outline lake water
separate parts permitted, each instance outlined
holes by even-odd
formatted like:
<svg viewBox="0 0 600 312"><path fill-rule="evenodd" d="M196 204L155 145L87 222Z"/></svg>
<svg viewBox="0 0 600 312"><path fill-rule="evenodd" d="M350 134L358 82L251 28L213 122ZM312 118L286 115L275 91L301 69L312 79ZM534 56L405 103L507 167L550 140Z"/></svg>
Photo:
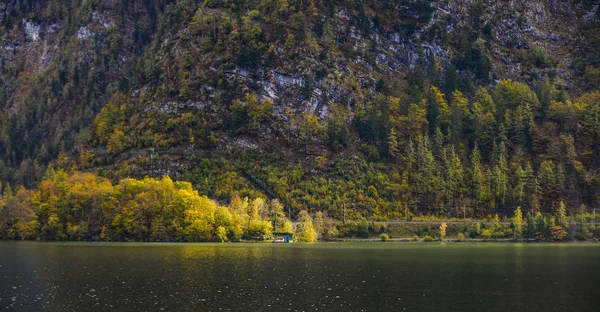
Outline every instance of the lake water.
<svg viewBox="0 0 600 312"><path fill-rule="evenodd" d="M67 243L0 242L0 310L49 311L277 311L600 311L600 244L462 244L326 243L309 245L295 244L257 244Z"/></svg>

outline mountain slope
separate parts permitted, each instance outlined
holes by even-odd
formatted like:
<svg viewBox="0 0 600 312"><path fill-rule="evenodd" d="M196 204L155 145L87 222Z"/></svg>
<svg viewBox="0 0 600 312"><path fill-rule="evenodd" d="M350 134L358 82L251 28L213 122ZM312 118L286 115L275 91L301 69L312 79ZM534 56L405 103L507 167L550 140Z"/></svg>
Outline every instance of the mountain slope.
<svg viewBox="0 0 600 312"><path fill-rule="evenodd" d="M572 210L583 204L594 207L598 202L597 121L591 118L598 110L598 93L579 96L598 87L598 5L593 1L400 1L202 1L89 1L69 4L53 1L33 3L16 1L0 6L1 22L0 175L5 181L32 187L42 176L49 161L63 167L97 171L110 178L165 174L192 182L201 193L226 201L236 192L252 197L275 197L293 209L323 210L340 217L345 202L353 204L352 214L381 218L399 217L407 204L413 213L458 213L467 206L470 214L509 213L518 205L549 212L563 199Z"/></svg>

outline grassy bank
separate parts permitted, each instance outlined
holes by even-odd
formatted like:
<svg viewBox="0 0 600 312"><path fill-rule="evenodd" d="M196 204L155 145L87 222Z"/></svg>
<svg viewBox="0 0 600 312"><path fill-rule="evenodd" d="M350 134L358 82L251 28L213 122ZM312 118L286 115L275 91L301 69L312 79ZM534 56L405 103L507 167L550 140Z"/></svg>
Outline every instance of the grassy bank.
<svg viewBox="0 0 600 312"><path fill-rule="evenodd" d="M526 242L571 241L598 241L600 237L600 225L594 223L578 222L574 220L562 225L558 225L555 218L545 218L538 216L519 225L514 222L486 221L479 222L475 221L461 222L430 221L426 222L352 222L333 224L324 230L321 240L328 241L389 241L398 242L421 241L439 241L443 238L446 241L458 242L471 241L475 242L484 241L513 242L517 241ZM444 233L442 233L442 224L444 224Z"/></svg>

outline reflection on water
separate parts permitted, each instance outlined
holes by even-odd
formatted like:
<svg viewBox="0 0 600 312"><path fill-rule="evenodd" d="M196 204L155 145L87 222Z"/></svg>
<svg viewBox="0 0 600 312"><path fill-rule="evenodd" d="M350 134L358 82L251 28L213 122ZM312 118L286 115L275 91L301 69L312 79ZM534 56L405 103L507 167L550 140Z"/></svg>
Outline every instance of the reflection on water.
<svg viewBox="0 0 600 312"><path fill-rule="evenodd" d="M300 245L296 244L123 244L0 242L0 308L29 311L99 310L252 311L392 311L410 310L423 311L454 310L458 311L523 310L547 310L594 311L600 277L600 245L484 244L385 244L377 243Z"/></svg>

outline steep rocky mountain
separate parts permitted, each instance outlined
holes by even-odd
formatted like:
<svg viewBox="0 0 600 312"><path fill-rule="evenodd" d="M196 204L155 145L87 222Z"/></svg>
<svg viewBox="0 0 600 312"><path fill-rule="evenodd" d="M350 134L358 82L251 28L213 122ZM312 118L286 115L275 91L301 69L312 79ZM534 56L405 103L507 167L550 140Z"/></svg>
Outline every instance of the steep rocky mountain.
<svg viewBox="0 0 600 312"><path fill-rule="evenodd" d="M354 213L384 218L396 216L405 204L414 211L446 213L467 205L472 212L510 211L519 204L549 210L562 199L573 209L598 204L597 132L585 117L599 105L597 93L582 94L597 89L600 81L600 34L598 1L494 1L448 0L310 1L304 0L98 1L6 1L0 4L0 178L12 184L33 186L41 179L48 163L67 168L95 171L110 178L167 174L174 178L192 181L201 192L226 202L234 194L279 198L291 209L325 210L339 215L343 202L355 204ZM538 198L526 198L523 183L529 187ZM561 177L563 184L534 186ZM427 163L431 157L431 168L421 168L415 163Z"/></svg>

